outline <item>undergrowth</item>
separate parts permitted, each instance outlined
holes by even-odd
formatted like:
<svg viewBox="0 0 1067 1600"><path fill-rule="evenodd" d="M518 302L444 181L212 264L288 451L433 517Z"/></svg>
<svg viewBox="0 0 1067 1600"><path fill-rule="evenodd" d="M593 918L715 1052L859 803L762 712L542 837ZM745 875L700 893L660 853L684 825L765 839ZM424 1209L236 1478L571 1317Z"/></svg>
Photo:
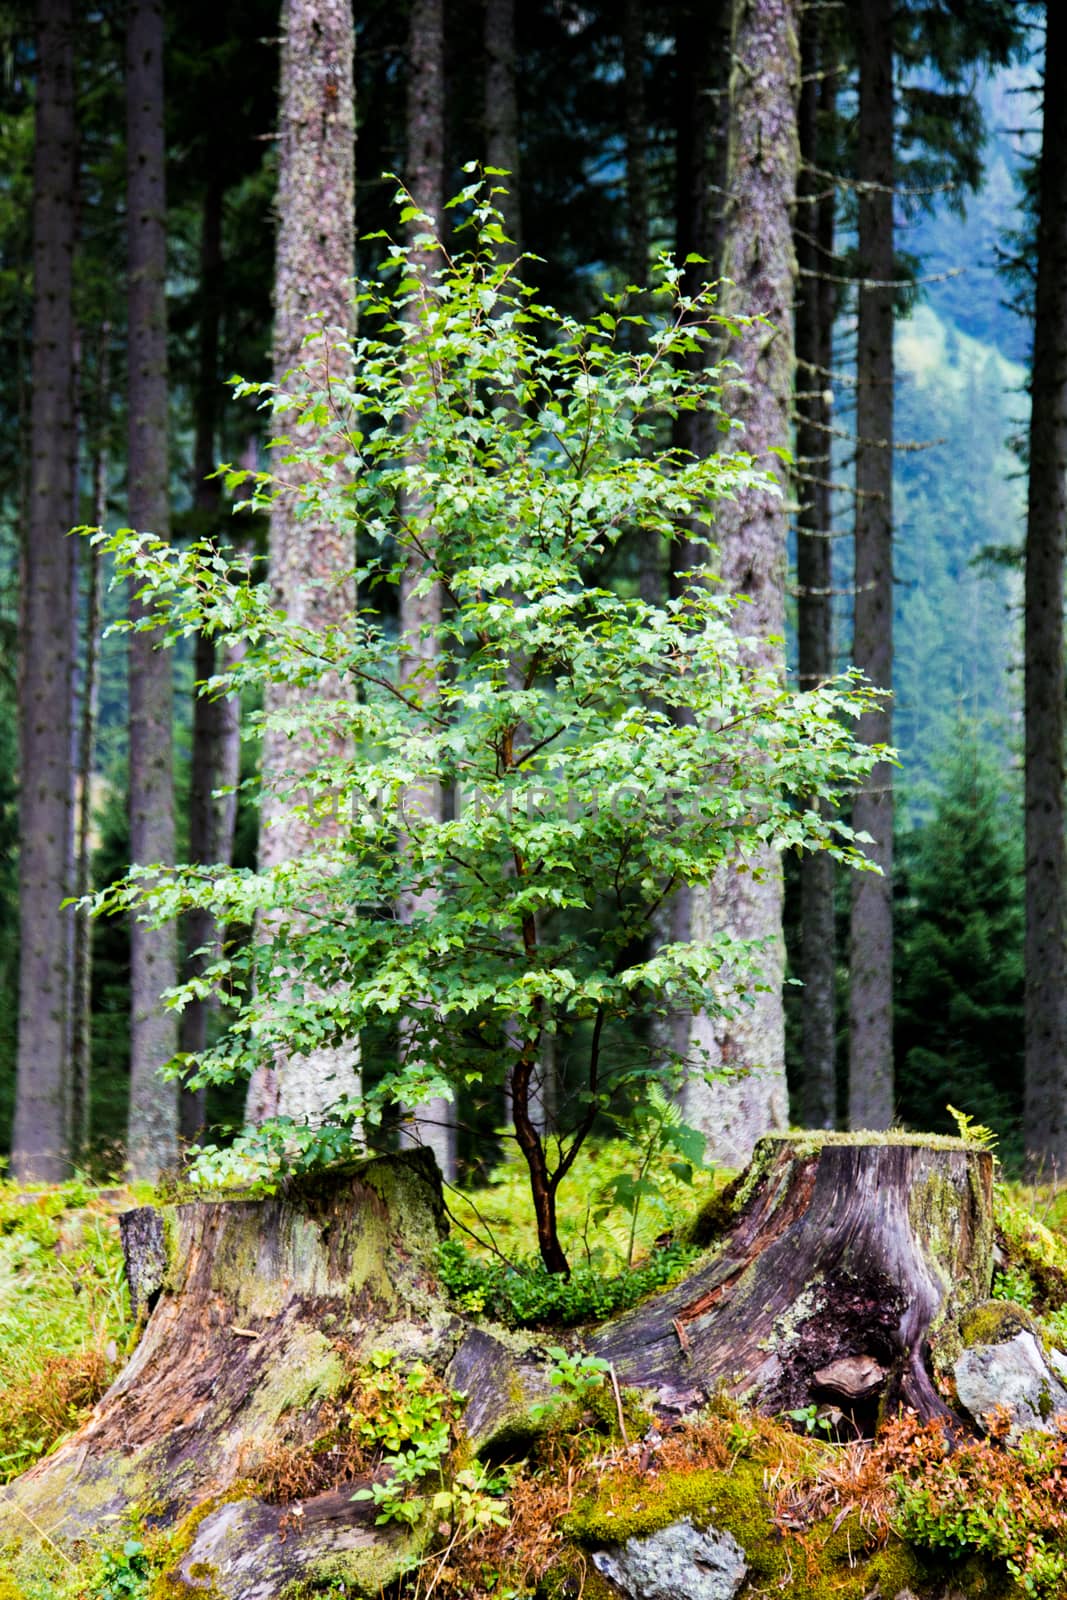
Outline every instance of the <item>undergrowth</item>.
<svg viewBox="0 0 1067 1600"><path fill-rule="evenodd" d="M0 1184L0 1482L8 1481L53 1447L57 1440L77 1425L118 1369L130 1331L129 1308L114 1198L102 1198L77 1181L49 1189L25 1191L8 1181Z"/></svg>
<svg viewBox="0 0 1067 1600"><path fill-rule="evenodd" d="M585 1262L576 1263L569 1277L548 1273L536 1258L528 1257L514 1265L501 1260L477 1258L457 1239L446 1240L438 1248L438 1268L441 1282L464 1312L488 1316L513 1327L565 1327L602 1319L631 1306L651 1292L664 1287L681 1275L698 1253L694 1248L674 1243L661 1247L630 1269L606 1275L602 1269Z"/></svg>

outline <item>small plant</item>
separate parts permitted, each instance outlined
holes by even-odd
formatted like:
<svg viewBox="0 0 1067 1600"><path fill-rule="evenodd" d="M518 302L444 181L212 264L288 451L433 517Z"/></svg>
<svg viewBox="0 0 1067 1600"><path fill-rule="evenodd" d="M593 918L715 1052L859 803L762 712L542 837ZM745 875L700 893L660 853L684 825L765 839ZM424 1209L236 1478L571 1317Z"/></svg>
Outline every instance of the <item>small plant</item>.
<svg viewBox="0 0 1067 1600"><path fill-rule="evenodd" d="M965 1112L948 1104L946 1108L956 1125L959 1138L964 1142L984 1150L994 1150L999 1138L994 1130L977 1122Z"/></svg>
<svg viewBox="0 0 1067 1600"><path fill-rule="evenodd" d="M580 1404L602 1386L610 1369L610 1364L603 1359L580 1353L571 1353L558 1346L549 1348L548 1354L554 1363L549 1372L549 1382L559 1392L547 1400L531 1407L530 1414L535 1421L543 1421L552 1418L564 1406L572 1402Z"/></svg>
<svg viewBox="0 0 1067 1600"><path fill-rule="evenodd" d="M629 1271L607 1276L599 1262L576 1262L568 1279L546 1272L540 1261L528 1259L513 1265L499 1259L485 1260L471 1253L458 1239L445 1240L438 1248L438 1269L441 1281L463 1311L485 1314L514 1327L566 1327L604 1318L635 1304L647 1294L664 1287L680 1276L698 1253L694 1248L673 1243L653 1252L646 1260Z"/></svg>
<svg viewBox="0 0 1067 1600"><path fill-rule="evenodd" d="M96 1586L90 1590L88 1600L144 1600L152 1574L151 1563L143 1545L138 1539L128 1539L119 1553L105 1552L101 1558Z"/></svg>
<svg viewBox="0 0 1067 1600"><path fill-rule="evenodd" d="M371 1500L379 1512L375 1520L379 1526L395 1521L415 1526L428 1507L424 1495L408 1493L411 1488L436 1473L443 1482L442 1465L449 1452L452 1408L462 1397L444 1390L425 1364L417 1361L405 1371L400 1369L395 1351L375 1351L360 1375L359 1412L353 1415L353 1425L368 1448L380 1454L380 1464L392 1473L388 1480L355 1492L353 1500Z"/></svg>
<svg viewBox="0 0 1067 1600"><path fill-rule="evenodd" d="M1009 1453L995 1440L949 1440L940 1422L920 1425L914 1417L905 1417L890 1425L877 1449L894 1482L897 1498L894 1526L901 1537L918 1546L954 1557L977 1553L1002 1563L1024 1592L1038 1600L1058 1600L1067 1585L1067 1553L1064 1548L1064 1531L1067 1526L1067 1436L1063 1431L1025 1436Z"/></svg>
<svg viewBox="0 0 1067 1600"><path fill-rule="evenodd" d="M804 1407L793 1409L783 1414L785 1418L796 1424L797 1428L809 1436L818 1434L828 1438L833 1436L834 1423L829 1415L821 1414L819 1406L813 1403Z"/></svg>
<svg viewBox="0 0 1067 1600"><path fill-rule="evenodd" d="M1026 1268L1009 1264L995 1271L991 1292L992 1298L1014 1303L1025 1308L1032 1307L1035 1301L1036 1291L1032 1276Z"/></svg>
<svg viewBox="0 0 1067 1600"><path fill-rule="evenodd" d="M700 1130L685 1123L677 1099L668 1096L657 1083L648 1087L646 1100L637 1103L626 1121L620 1120L620 1130L627 1142L641 1152L637 1169L616 1174L601 1190L593 1212L593 1220L600 1223L614 1207L620 1207L630 1218L626 1257L627 1269L633 1266L639 1215L644 1202L658 1207L665 1222L670 1214L666 1204L663 1178L668 1173L678 1182L692 1186L695 1172L705 1167L706 1136Z"/></svg>

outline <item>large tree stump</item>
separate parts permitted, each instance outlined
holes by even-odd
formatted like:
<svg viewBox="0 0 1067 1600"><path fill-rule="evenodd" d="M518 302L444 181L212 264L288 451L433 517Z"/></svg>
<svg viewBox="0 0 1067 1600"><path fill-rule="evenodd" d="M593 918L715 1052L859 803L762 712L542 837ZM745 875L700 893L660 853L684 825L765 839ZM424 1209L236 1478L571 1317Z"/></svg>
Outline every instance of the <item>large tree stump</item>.
<svg viewBox="0 0 1067 1600"><path fill-rule="evenodd" d="M882 1408L904 1403L924 1418L948 1412L928 1372L931 1341L940 1329L951 1329L960 1309L988 1295L992 1273L992 1157L963 1141L902 1135L820 1135L769 1135L760 1141L734 1196L732 1217L715 1255L691 1277L595 1332L589 1349L614 1362L620 1382L655 1390L661 1407L685 1411L720 1385L773 1413L831 1400L868 1431Z"/></svg>
<svg viewBox="0 0 1067 1600"><path fill-rule="evenodd" d="M124 1230L137 1294L155 1306L129 1363L79 1432L10 1486L0 1504L0 1543L14 1547L34 1533L63 1546L116 1525L115 1519L136 1504L163 1527L192 1521L172 1592L193 1594L206 1588L227 1600L268 1600L292 1580L327 1574L349 1579L354 1593L376 1593L412 1553L421 1532L374 1527L375 1511L351 1499L356 1481L305 1502L297 1533L285 1506L267 1505L245 1486L264 1447L311 1442L319 1406L341 1387L347 1375L335 1344L341 1340L358 1355L386 1347L444 1370L463 1331L436 1294L433 1251L444 1230L440 1185L432 1155L415 1150L343 1173L297 1181L280 1197L258 1201L194 1201L150 1213L136 1213Z"/></svg>

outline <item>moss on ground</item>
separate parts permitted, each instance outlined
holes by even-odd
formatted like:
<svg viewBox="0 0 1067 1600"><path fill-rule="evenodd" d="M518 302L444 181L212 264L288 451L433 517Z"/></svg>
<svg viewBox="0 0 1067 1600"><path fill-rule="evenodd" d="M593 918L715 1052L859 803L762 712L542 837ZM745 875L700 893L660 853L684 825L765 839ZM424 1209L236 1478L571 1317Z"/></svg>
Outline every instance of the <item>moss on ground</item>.
<svg viewBox="0 0 1067 1600"><path fill-rule="evenodd" d="M1006 1573L976 1559L967 1563L939 1561L893 1537L882 1547L850 1517L837 1529L828 1517L797 1537L784 1534L775 1522L771 1503L764 1490L764 1463L741 1458L726 1471L700 1470L650 1475L644 1479L609 1473L595 1493L580 1500L564 1523L564 1531L587 1556L598 1548L646 1537L686 1517L699 1529L713 1528L732 1534L746 1553L748 1576L742 1597L772 1593L786 1600L855 1600L911 1594L917 1600L944 1592L947 1583L956 1583L961 1594L991 1600L1022 1600L1023 1592ZM559 1571L566 1576L578 1559L577 1555L563 1559ZM561 1580L544 1591L550 1596L567 1594Z"/></svg>

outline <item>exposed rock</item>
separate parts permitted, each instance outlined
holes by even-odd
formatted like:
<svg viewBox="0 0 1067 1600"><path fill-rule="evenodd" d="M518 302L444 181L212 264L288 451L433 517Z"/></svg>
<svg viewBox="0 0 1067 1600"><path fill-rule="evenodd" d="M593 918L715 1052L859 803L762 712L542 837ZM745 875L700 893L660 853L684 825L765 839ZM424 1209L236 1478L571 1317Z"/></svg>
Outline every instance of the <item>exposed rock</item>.
<svg viewBox="0 0 1067 1600"><path fill-rule="evenodd" d="M595 1567L616 1585L627 1600L733 1600L743 1585L747 1572L746 1554L733 1535L710 1528L700 1532L687 1518L648 1536L628 1539L624 1544L592 1554Z"/></svg>
<svg viewBox="0 0 1067 1600"><path fill-rule="evenodd" d="M1021 1329L1009 1338L993 1344L976 1344L964 1350L956 1362L953 1370L959 1402L979 1427L989 1432L989 1417L998 1410L1006 1412L1011 1419L1010 1442L1031 1431L1052 1432L1056 1416L1067 1414L1067 1391L1047 1361L1034 1334L1027 1329Z"/></svg>

